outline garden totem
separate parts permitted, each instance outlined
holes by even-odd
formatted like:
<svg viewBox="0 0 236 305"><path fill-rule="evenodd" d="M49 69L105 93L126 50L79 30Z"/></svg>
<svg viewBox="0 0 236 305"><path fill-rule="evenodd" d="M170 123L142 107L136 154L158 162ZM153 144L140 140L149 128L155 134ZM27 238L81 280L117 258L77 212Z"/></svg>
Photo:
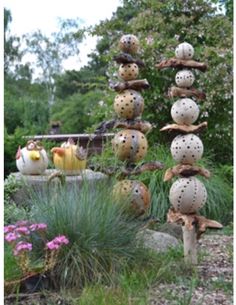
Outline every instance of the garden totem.
<svg viewBox="0 0 236 305"><path fill-rule="evenodd" d="M203 143L197 134L208 125L206 121L198 125L192 125L198 118L200 111L196 101L204 99L206 94L192 87L195 79L192 69L197 69L204 72L207 68L206 64L198 62L193 60L194 50L191 44L185 42L178 45L175 51L175 58L163 61L155 66L159 69L170 67L180 69L175 76L175 80L177 87L170 87L169 94L170 98L179 97L173 104L171 110L171 116L176 124L170 124L161 129L163 131L173 131L178 133L171 143L171 154L173 158L178 164L172 168L168 169L165 174L164 181L168 181L175 176L179 176L177 180L172 184L169 194L169 199L172 206L168 213L167 218L169 222L181 223L183 230L184 252L186 262L192 264L197 264L197 240L204 231L208 228L222 228L222 225L215 221L206 219L198 214L198 210L205 205L207 198L207 192L205 186L199 179L195 177L197 174L209 178L211 173L204 168L196 165L196 162L201 159L203 152Z"/></svg>
<svg viewBox="0 0 236 305"><path fill-rule="evenodd" d="M135 175L147 170L155 170L163 168L163 165L157 161L151 162L137 166L136 163L143 159L147 153L148 143L145 134L150 131L152 127L150 123L140 119L144 109L144 100L140 92L144 89L150 88L147 79L138 80L139 70L145 64L140 60L135 58L139 48L139 42L136 36L128 34L122 36L119 42L120 54L113 58L119 65L118 75L121 81L111 85L111 88L117 92L114 101L114 110L118 118L105 124L111 128L121 128L121 130L115 134L112 145L115 155L119 160L124 161L124 166L121 170L121 174L120 179L125 179L118 182L114 187L113 194L121 198L130 198L131 210L134 215L139 216L145 213L149 207L150 203L150 194L148 188L141 182L137 180L131 180L127 177ZM104 122L97 130L104 131Z"/></svg>

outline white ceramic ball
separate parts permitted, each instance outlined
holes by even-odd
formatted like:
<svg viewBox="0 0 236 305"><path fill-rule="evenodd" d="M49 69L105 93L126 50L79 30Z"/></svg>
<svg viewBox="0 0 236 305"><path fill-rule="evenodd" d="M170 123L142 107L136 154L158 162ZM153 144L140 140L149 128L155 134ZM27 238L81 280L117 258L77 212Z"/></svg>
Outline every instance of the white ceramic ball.
<svg viewBox="0 0 236 305"><path fill-rule="evenodd" d="M43 149L39 151L40 158L37 160L32 160L30 157L30 151L25 147L18 152L19 153L19 157L20 158L16 159L16 164L17 168L21 174L26 175L39 175L44 173L48 166L48 159L46 151Z"/></svg>
<svg viewBox="0 0 236 305"><path fill-rule="evenodd" d="M186 164L192 164L201 159L203 152L203 144L200 138L197 136L193 134L186 134L184 135L179 135L175 137L171 144L171 153L174 160L179 163Z"/></svg>
<svg viewBox="0 0 236 305"><path fill-rule="evenodd" d="M188 214L195 213L199 209L203 207L206 202L207 198L207 193L206 189L204 185L201 181L194 177L189 177L187 178L180 178L174 182L170 189L169 195L169 199L171 203L175 210L180 212L184 214Z"/></svg>
<svg viewBox="0 0 236 305"><path fill-rule="evenodd" d="M176 58L180 59L184 59L184 60L188 59L192 59L194 55L194 49L191 44L187 43L188 42L184 42L180 44L176 47L175 52L175 54Z"/></svg>
<svg viewBox="0 0 236 305"><path fill-rule="evenodd" d="M192 99L188 98L184 98L177 100L172 106L171 111L171 115L173 119L177 124L181 124L190 125L196 121L199 115L199 108L198 106Z"/></svg>
<svg viewBox="0 0 236 305"><path fill-rule="evenodd" d="M178 72L177 73L175 77L175 81L178 87L185 88L191 87L194 82L195 78L193 73L189 70L182 70Z"/></svg>

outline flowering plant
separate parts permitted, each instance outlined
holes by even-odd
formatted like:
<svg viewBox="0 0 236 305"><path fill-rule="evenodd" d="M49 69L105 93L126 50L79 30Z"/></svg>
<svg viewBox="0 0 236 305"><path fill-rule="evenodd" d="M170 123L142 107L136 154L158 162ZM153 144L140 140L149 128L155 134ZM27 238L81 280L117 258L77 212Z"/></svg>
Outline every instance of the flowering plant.
<svg viewBox="0 0 236 305"><path fill-rule="evenodd" d="M45 245L45 255L43 265L41 272L52 270L56 263L61 246L69 244L69 240L63 235L56 236L53 240L49 241L45 238L47 227L46 223L34 223L32 224L27 221L20 221L15 224L8 225L4 227L4 238L7 243L11 245L13 254L16 258L18 264L23 273L23 274L27 274L31 271L33 271L30 265L30 253L33 249L32 238L32 234L37 234L43 241Z"/></svg>

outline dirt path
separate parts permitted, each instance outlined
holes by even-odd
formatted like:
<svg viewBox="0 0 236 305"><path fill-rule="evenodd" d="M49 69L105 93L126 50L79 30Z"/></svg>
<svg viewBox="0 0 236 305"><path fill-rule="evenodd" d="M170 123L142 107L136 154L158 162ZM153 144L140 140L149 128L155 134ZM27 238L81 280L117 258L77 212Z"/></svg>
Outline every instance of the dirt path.
<svg viewBox="0 0 236 305"><path fill-rule="evenodd" d="M151 288L150 290L149 305L229 305L233 305L233 297L232 293L233 287L233 236L215 235L206 235L199 241L199 248L200 258L198 266L197 266L195 282L193 281L192 286L187 283L165 284L160 284Z"/></svg>

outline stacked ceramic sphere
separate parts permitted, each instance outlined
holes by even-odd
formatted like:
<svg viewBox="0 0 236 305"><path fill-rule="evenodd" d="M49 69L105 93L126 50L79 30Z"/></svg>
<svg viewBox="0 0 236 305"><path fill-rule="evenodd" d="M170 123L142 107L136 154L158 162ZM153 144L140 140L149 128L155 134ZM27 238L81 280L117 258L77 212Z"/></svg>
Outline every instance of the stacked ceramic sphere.
<svg viewBox="0 0 236 305"><path fill-rule="evenodd" d="M207 193L204 184L194 176L183 177L176 180L171 187L169 197L171 203L176 211L186 214L196 213L205 204L207 197ZM201 159L203 152L203 144L200 138L196 135L192 133L178 134L173 140L171 144L171 153L174 160L178 163L182 164L195 165L195 162ZM191 125L198 119L199 113L199 108L195 101L191 98L183 97L174 102L171 109L171 115L174 121L179 125ZM178 71L175 77L175 81L178 87L187 89L192 86L195 79L194 75L191 70L183 69ZM184 42L177 46L175 52L176 58L183 60L188 60L192 58L194 54L194 48L188 43Z"/></svg>
<svg viewBox="0 0 236 305"><path fill-rule="evenodd" d="M143 159L147 152L148 145L146 137L140 130L134 129L123 129L116 134L112 142L113 149L117 158L122 161L126 162L127 166L132 165ZM142 96L138 90L126 89L125 90L119 91L114 100L114 110L119 119L129 120L131 122L138 118L140 118L144 109L144 101ZM114 193L125 198L129 196L133 212L137 214L141 214L145 212L149 206L150 202L150 195L147 187L142 183L136 180L131 180L127 179L119 182L114 186ZM134 58L134 61L120 64L118 72L119 78L124 82L135 80L138 78L139 72L139 67ZM125 35L120 38L119 47L123 54L128 54L132 56L133 59L139 48L139 42L136 36L132 35Z"/></svg>

